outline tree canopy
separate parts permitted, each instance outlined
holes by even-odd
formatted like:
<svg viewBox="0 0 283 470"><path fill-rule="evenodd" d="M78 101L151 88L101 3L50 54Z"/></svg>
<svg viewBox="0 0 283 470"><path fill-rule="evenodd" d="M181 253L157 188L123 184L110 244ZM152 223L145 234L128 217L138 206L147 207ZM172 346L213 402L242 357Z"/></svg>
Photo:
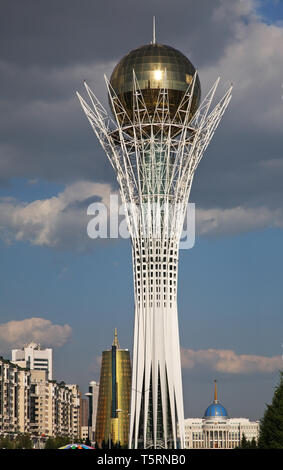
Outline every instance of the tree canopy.
<svg viewBox="0 0 283 470"><path fill-rule="evenodd" d="M32 449L33 447L33 443L29 435L27 434L18 434L18 435L14 437L4 436L0 437L0 448L3 449Z"/></svg>
<svg viewBox="0 0 283 470"><path fill-rule="evenodd" d="M267 405L264 415L260 423L260 430L258 446L261 448L265 448L282 449L283 447L283 371L281 371L279 384L276 386L272 401L270 405Z"/></svg>

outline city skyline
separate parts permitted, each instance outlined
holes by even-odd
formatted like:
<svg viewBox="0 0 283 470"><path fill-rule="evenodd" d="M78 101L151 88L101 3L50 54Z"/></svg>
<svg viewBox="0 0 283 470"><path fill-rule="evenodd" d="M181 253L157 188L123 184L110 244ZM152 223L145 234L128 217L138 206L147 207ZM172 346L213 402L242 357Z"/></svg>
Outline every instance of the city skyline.
<svg viewBox="0 0 283 470"><path fill-rule="evenodd" d="M91 400L83 399L78 385L70 385L52 380L48 380L48 370L23 367L0 357L0 372L3 389L1 404L2 409L1 422L1 436L19 435L25 433L30 433L34 448L43 448L45 442L48 446L49 438L69 434L70 438L89 439L92 445L104 448L113 448L119 441L122 447L128 446L127 426L124 420L129 418L130 378L130 373L129 351L120 349L116 328L112 348L102 352L101 383L99 398L97 393L99 388L98 384L92 380L89 384L89 391L86 395ZM239 446L244 438L254 446L258 441L260 429L260 421L252 422L246 417L232 418L218 398L217 380L214 380L214 400L206 409L201 417L185 418L185 437L184 448L222 448L231 449ZM97 423L94 422L97 408ZM13 413L16 408L18 413ZM97 424L97 430L93 431Z"/></svg>
<svg viewBox="0 0 283 470"><path fill-rule="evenodd" d="M114 65L133 46L127 40L134 37L133 47L150 41L152 15L157 14L157 35L160 41L181 50L195 63L206 91L217 72L221 74L224 87L234 80L234 99L198 171L198 180L192 189L192 202L197 201L196 247L181 253L179 274L179 323L182 325L181 335L185 416L199 416L204 404L209 401L209 384L216 376L222 384L222 395L233 416L262 417L266 402L269 402L282 364L282 181L281 129L282 103L282 73L280 68L280 51L283 44L282 5L271 2L180 2L180 12L164 1L164 12L159 17L156 11L159 2L147 3L138 12L143 20L137 25L136 14L122 1L121 10L127 19L120 29L114 22L106 4L95 10L90 1L79 13L72 1L56 13L37 7L32 10L40 25L40 31L24 15L18 2L18 15L24 17L21 26L12 15L10 6L4 1L6 16L13 18L10 33L5 25L0 29L3 39L1 101L5 110L1 123L0 226L1 232L0 354L6 357L10 349L38 340L44 347L54 347L54 377L61 377L68 383L78 383L83 391L91 378L99 380L98 356L111 339L113 327L118 324L121 344L132 350L133 311L134 312L129 240L98 242L86 239L86 227L89 219L85 214L88 205L93 199L106 199L111 190L117 190L102 151L93 148L94 138L83 119L72 93L86 78L91 87L105 72L109 76ZM103 45L99 41L99 23L88 23L89 16L107 24ZM54 20L57 14L64 26L64 38ZM71 38L72 25L76 25L76 48ZM100 98L104 93L102 81L99 82ZM24 10L28 13L33 6L29 1ZM69 15L60 17L66 6ZM221 23L221 15L228 19Z"/></svg>

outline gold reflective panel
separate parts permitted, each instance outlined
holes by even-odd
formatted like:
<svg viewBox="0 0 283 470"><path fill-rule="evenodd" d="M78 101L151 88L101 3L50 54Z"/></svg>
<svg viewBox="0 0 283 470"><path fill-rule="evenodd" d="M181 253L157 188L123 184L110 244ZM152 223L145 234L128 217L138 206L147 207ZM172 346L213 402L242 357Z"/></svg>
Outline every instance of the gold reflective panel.
<svg viewBox="0 0 283 470"><path fill-rule="evenodd" d="M159 70L154 70L153 75L155 80L158 81L162 80L163 76L163 71L158 69Z"/></svg>
<svg viewBox="0 0 283 470"><path fill-rule="evenodd" d="M188 58L179 51L169 46L158 44L149 44L138 48L130 52L115 66L110 79L111 84L131 120L133 117L133 70L134 70L148 110L149 114L153 116L159 93L161 88L168 88L170 111L170 117L173 118L184 94L192 80L195 73L195 68ZM192 107L192 116L195 112L200 102L201 91L199 78L197 76L194 92Z"/></svg>
<svg viewBox="0 0 283 470"><path fill-rule="evenodd" d="M95 439L99 446L102 446L103 441L107 442L111 437L111 411L112 389L112 367L111 350L107 351L103 351L102 356L101 370L100 377L99 394L97 412L96 426L95 435Z"/></svg>
<svg viewBox="0 0 283 470"><path fill-rule="evenodd" d="M106 447L115 445L120 442L121 447L127 447L128 443L130 403L131 379L131 371L130 354L128 350L120 349L116 331L115 331L114 341L111 350L103 351L100 378L100 384L98 402L95 439L99 447Z"/></svg>
<svg viewBox="0 0 283 470"><path fill-rule="evenodd" d="M119 433L119 424L118 419L120 418L111 418L111 434L112 442L114 443L119 442L120 438Z"/></svg>

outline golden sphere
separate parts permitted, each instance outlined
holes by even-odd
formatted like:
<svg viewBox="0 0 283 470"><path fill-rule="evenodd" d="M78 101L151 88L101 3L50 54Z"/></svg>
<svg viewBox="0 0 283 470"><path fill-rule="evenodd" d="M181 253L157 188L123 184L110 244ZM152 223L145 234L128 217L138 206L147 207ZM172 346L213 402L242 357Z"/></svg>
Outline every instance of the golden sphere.
<svg viewBox="0 0 283 470"><path fill-rule="evenodd" d="M167 88L169 97L170 118L173 119L180 104L185 92L192 81L196 70L188 58L179 51L167 45L155 44L148 44L131 51L125 56L120 61L115 67L110 78L110 83L126 111L131 121L133 120L133 71L134 69L147 109L148 113L152 118L161 88ZM198 75L195 84L190 117L194 115L200 103L201 89Z"/></svg>

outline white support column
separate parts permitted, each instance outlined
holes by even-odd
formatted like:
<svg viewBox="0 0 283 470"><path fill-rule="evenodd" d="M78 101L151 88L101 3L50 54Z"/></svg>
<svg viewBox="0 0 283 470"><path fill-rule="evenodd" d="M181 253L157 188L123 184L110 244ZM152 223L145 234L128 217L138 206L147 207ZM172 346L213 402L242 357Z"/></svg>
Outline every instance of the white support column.
<svg viewBox="0 0 283 470"><path fill-rule="evenodd" d="M231 98L231 87L211 112L210 108L218 83L218 79L191 120L191 110L196 74L186 92L174 118L170 119L168 91L164 87L160 90L154 114L154 123L148 112L136 77L133 71L133 115L132 122L107 78L106 83L115 119L111 119L89 87L85 83L90 105L78 94L81 105L117 176L122 200L125 206L127 223L132 240L133 266L135 294L135 314L129 446L133 448L163 447L184 448L185 444L183 398L177 304L178 247L194 173L212 137ZM171 209L169 221L165 218L167 205ZM179 438L177 434L177 425L179 429Z"/></svg>

